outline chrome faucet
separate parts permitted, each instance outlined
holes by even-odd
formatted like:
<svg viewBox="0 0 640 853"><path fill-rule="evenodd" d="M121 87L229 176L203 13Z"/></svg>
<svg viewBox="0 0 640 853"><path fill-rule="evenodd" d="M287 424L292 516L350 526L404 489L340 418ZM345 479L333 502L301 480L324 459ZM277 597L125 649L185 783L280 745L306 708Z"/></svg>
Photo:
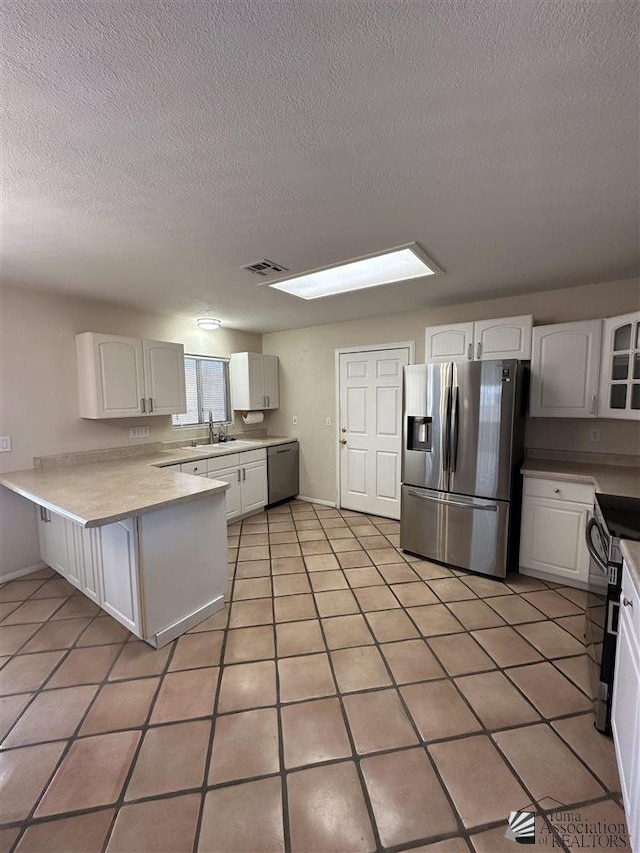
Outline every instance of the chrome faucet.
<svg viewBox="0 0 640 853"><path fill-rule="evenodd" d="M209 422L208 426L209 436L209 444L214 444L214 428L212 412L213 411L209 410Z"/></svg>

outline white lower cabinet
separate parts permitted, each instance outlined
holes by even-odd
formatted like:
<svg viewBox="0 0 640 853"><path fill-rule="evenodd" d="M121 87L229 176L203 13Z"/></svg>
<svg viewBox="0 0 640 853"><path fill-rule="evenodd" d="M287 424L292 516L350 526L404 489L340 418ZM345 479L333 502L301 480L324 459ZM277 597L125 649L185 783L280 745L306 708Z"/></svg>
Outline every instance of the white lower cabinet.
<svg viewBox="0 0 640 853"><path fill-rule="evenodd" d="M241 470L236 466L212 472L207 474L208 478L222 481L229 484L229 489L225 492L226 512L227 520L231 520L242 514L241 475Z"/></svg>
<svg viewBox="0 0 640 853"><path fill-rule="evenodd" d="M594 489L591 485L555 480L548 480L524 476L520 549L520 573L558 581L586 589L589 570L589 557L585 542L585 527L593 507Z"/></svg>
<svg viewBox="0 0 640 853"><path fill-rule="evenodd" d="M228 483L230 487L226 492L226 514L229 521L249 513L259 511L267 504L268 495L266 449L258 449L207 460L207 476L212 479L221 480Z"/></svg>
<svg viewBox="0 0 640 853"><path fill-rule="evenodd" d="M631 849L636 853L640 850L640 598L633 585L626 565L623 570L621 601L612 702L612 729L625 809Z"/></svg>
<svg viewBox="0 0 640 853"><path fill-rule="evenodd" d="M141 626L137 563L137 534L135 520L130 518L100 528L100 562L102 599L101 606L115 618L135 633L139 633Z"/></svg>
<svg viewBox="0 0 640 853"><path fill-rule="evenodd" d="M267 493L267 466L265 461L252 462L242 467L241 491L242 503L242 512L244 513L258 510L265 506L268 500Z"/></svg>

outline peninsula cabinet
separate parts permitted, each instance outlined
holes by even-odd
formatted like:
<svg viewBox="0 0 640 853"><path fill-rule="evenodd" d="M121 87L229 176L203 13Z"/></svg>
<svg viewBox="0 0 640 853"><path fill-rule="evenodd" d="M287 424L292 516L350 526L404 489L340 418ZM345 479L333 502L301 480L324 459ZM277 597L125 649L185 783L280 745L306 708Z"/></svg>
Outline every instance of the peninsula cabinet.
<svg viewBox="0 0 640 853"><path fill-rule="evenodd" d="M592 418L598 417L598 403L602 320L534 326L531 364L529 416L534 417Z"/></svg>
<svg viewBox="0 0 640 853"><path fill-rule="evenodd" d="M97 419L135 417L149 415L170 415L186 411L184 348L182 344L160 341L117 336L87 332L76 336L76 348L81 418Z"/></svg>
<svg viewBox="0 0 640 853"><path fill-rule="evenodd" d="M531 354L532 314L519 316L429 327L425 328L425 362L441 362L471 360L515 359L528 360Z"/></svg>
<svg viewBox="0 0 640 853"><path fill-rule="evenodd" d="M640 311L628 314L603 320L602 354L599 413L601 417L640 420Z"/></svg>
<svg viewBox="0 0 640 853"><path fill-rule="evenodd" d="M223 491L198 500L174 505L100 526L88 528L59 513L40 506L38 524L42 560L138 637L156 647L166 644L222 608L227 578L227 536Z"/></svg>
<svg viewBox="0 0 640 853"><path fill-rule="evenodd" d="M243 411L279 409L279 361L277 356L245 352L232 354L230 358L230 374L233 409Z"/></svg>
<svg viewBox="0 0 640 853"><path fill-rule="evenodd" d="M630 846L633 851L640 851L640 599L625 564L623 568L621 598L612 703L612 730L629 833Z"/></svg>

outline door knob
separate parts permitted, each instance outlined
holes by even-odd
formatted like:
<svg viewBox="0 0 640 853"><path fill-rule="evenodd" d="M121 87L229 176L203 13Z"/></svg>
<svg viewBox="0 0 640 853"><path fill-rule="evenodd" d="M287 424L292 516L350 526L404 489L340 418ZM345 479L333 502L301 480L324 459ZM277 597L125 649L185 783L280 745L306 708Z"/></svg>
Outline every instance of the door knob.
<svg viewBox="0 0 640 853"><path fill-rule="evenodd" d="M347 442L347 440L345 439L341 439L340 442L340 444L345 445Z"/></svg>

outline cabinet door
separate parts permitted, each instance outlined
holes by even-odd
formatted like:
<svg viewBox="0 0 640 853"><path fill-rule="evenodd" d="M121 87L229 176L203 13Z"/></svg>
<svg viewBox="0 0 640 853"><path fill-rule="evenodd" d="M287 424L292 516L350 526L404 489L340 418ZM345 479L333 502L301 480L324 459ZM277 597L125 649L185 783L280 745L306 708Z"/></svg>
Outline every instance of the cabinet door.
<svg viewBox="0 0 640 853"><path fill-rule="evenodd" d="M487 360L512 358L526 360L531 359L532 325L532 315L518 316L491 320L475 321L474 326L474 333L475 359L480 360Z"/></svg>
<svg viewBox="0 0 640 853"><path fill-rule="evenodd" d="M135 338L121 337L93 334L93 347L96 401L96 418L132 417L143 414L143 398L145 397L142 340Z"/></svg>
<svg viewBox="0 0 640 853"><path fill-rule="evenodd" d="M242 502L242 512L244 513L264 507L267 503L268 498L267 481L267 467L265 461L246 464L248 465L241 466L242 476L241 482Z"/></svg>
<svg viewBox="0 0 640 853"><path fill-rule="evenodd" d="M625 315L603 320L603 338L600 393L600 417L640 420L640 311Z"/></svg>
<svg viewBox="0 0 640 853"><path fill-rule="evenodd" d="M81 574L81 588L84 593L97 604L101 604L100 573L100 528L84 528L79 525L74 525L76 536L76 552Z"/></svg>
<svg viewBox="0 0 640 853"><path fill-rule="evenodd" d="M572 579L587 583L589 559L585 543L585 529L591 507L587 505L541 498L525 496L523 500L520 557L520 565L525 568L535 569L568 580Z"/></svg>
<svg viewBox="0 0 640 853"><path fill-rule="evenodd" d="M429 327L425 328L425 362L443 362L469 360L473 360L473 322Z"/></svg>
<svg viewBox="0 0 640 853"><path fill-rule="evenodd" d="M66 541L65 530L63 517L40 506L38 520L38 527L41 559L49 566L67 578Z"/></svg>
<svg viewBox="0 0 640 853"><path fill-rule="evenodd" d="M241 470L237 467L231 467L206 474L208 478L225 482L229 484L229 488L225 493L226 517L228 521L242 514L241 485L240 481L241 475Z"/></svg>
<svg viewBox="0 0 640 853"><path fill-rule="evenodd" d="M534 327L531 370L530 417L588 418L597 416L598 388L600 356L601 320Z"/></svg>
<svg viewBox="0 0 640 853"><path fill-rule="evenodd" d="M182 344L144 339L143 344L145 387L148 414L162 415L182 413L186 411L185 371L184 348Z"/></svg>
<svg viewBox="0 0 640 853"><path fill-rule="evenodd" d="M266 399L265 409L275 409L279 408L279 360L277 356L267 355L262 355L263 369L263 394Z"/></svg>
<svg viewBox="0 0 640 853"><path fill-rule="evenodd" d="M80 531L83 529L78 524L68 519L63 519L63 533L65 545L66 579L77 588L82 589L84 583L82 553L80 538Z"/></svg>
<svg viewBox="0 0 640 853"><path fill-rule="evenodd" d="M628 828L631 837L633 850L638 850L637 844L632 843L640 834L640 640L634 633L628 609L621 606L617 642L612 704L612 729L626 814L630 824ZM634 607L639 602L634 601Z"/></svg>
<svg viewBox="0 0 640 853"><path fill-rule="evenodd" d="M101 549L101 569L102 607L109 613L138 636L142 636L138 580L137 547L136 525L134 519L127 519L101 527L100 539Z"/></svg>
<svg viewBox="0 0 640 853"><path fill-rule="evenodd" d="M264 376L263 367L263 358L261 354L244 352L232 354L230 360L230 372L232 396L232 402L234 410L259 410L265 408Z"/></svg>

